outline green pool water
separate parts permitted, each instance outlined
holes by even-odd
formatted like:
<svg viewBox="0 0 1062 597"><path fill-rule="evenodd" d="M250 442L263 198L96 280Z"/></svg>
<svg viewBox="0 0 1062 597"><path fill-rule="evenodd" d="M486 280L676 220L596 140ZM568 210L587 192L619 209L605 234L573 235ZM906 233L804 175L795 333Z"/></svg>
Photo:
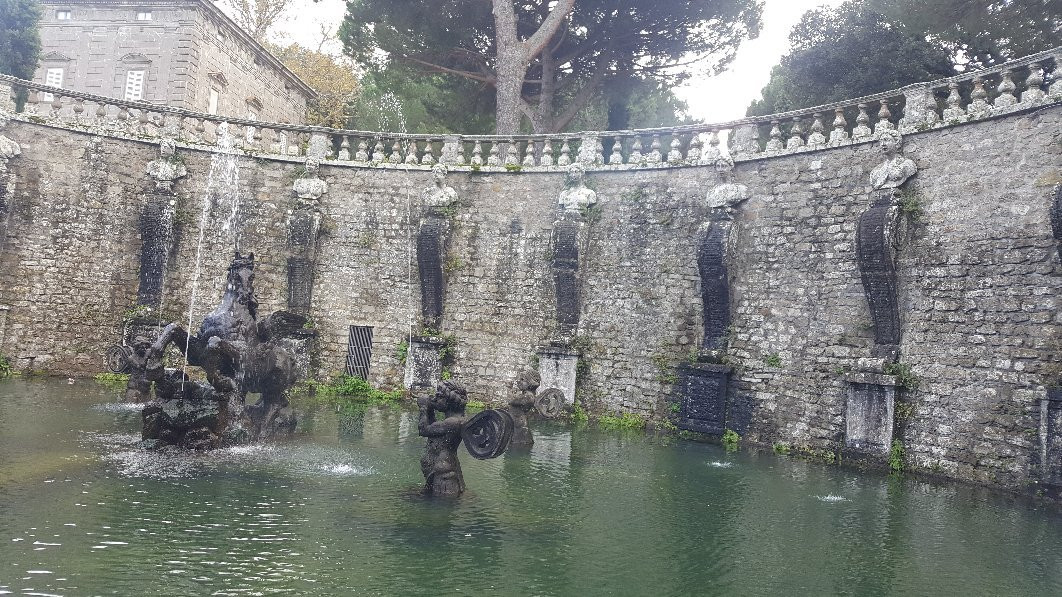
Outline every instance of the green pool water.
<svg viewBox="0 0 1062 597"><path fill-rule="evenodd" d="M0 594L99 595L350 595L1062 595L1062 516L1059 509L988 490L866 473L759 452L725 453L719 446L553 425L535 427L535 448L486 462L462 457L469 492L455 501L432 501L419 496L422 441L411 413L381 407L344 415L302 403L299 435L290 441L200 454L161 455L138 450L140 412L114 404L118 393L88 381L0 380Z"/></svg>

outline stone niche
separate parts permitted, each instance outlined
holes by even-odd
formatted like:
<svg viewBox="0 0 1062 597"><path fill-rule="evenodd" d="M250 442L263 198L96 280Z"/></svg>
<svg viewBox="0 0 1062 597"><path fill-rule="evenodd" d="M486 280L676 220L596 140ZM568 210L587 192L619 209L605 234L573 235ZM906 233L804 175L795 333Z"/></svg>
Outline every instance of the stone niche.
<svg viewBox="0 0 1062 597"><path fill-rule="evenodd" d="M720 435L724 433L726 426L726 407L727 389L732 369L727 365L707 363L682 364L679 368L681 395L680 411L677 426L682 429L707 434Z"/></svg>
<svg viewBox="0 0 1062 597"><path fill-rule="evenodd" d="M575 390L578 364L580 355L578 351L564 346L551 345L539 351L539 373L541 381L536 396L551 390L559 390L564 396L563 405L570 408L575 402Z"/></svg>
<svg viewBox="0 0 1062 597"><path fill-rule="evenodd" d="M442 360L441 353L447 342L442 338L435 336L413 336L410 341L406 356L404 384L407 389L434 389L442 379Z"/></svg>
<svg viewBox="0 0 1062 597"><path fill-rule="evenodd" d="M1040 418L1041 480L1046 483L1062 486L1062 387L1049 387L1046 396L1041 402Z"/></svg>
<svg viewBox="0 0 1062 597"><path fill-rule="evenodd" d="M856 373L847 376L848 390L845 416L846 422L846 435L845 444L847 448L870 455L888 455L893 437L894 417L894 409L898 383L894 376L890 376L870 373Z"/></svg>

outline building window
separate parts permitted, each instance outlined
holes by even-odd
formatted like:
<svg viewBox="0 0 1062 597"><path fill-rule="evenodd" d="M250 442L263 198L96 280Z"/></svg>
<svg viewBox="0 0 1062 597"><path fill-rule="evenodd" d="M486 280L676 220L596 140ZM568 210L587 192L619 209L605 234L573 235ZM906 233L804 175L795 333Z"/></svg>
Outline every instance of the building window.
<svg viewBox="0 0 1062 597"><path fill-rule="evenodd" d="M148 11L137 12L137 18L136 16L137 21L152 21L152 12Z"/></svg>
<svg viewBox="0 0 1062 597"><path fill-rule="evenodd" d="M209 94L209 98L207 112L213 115L217 115L218 113L220 98L220 91L216 88L211 88Z"/></svg>
<svg viewBox="0 0 1062 597"><path fill-rule="evenodd" d="M64 70L63 68L49 68L46 70L45 85L55 87L62 87ZM44 102L50 102L54 101L54 95L46 92L40 92L39 101Z"/></svg>
<svg viewBox="0 0 1062 597"><path fill-rule="evenodd" d="M56 20L71 20L72 16L71 11L67 10L59 10L55 12Z"/></svg>
<svg viewBox="0 0 1062 597"><path fill-rule="evenodd" d="M131 70L127 72L124 99L132 101L142 100L143 96L144 82L145 71L141 70Z"/></svg>

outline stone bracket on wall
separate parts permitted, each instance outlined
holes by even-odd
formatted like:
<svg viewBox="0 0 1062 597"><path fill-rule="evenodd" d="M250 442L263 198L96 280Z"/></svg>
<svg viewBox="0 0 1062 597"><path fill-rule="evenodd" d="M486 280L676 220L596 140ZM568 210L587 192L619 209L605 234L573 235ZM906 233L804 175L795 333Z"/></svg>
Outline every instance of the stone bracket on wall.
<svg viewBox="0 0 1062 597"><path fill-rule="evenodd" d="M288 310L303 315L309 314L312 304L312 294L314 283L314 272L321 225L320 200L328 190L328 184L318 177L320 161L325 153L320 140L314 136L312 150L305 161L304 175L294 181L292 191L296 198L288 223Z"/></svg>
<svg viewBox="0 0 1062 597"><path fill-rule="evenodd" d="M730 291L726 258L726 245L730 222L711 224L705 233L698 248L697 259L701 283L703 322L704 333L702 347L706 352L721 352L726 350L726 338L730 320Z"/></svg>
<svg viewBox="0 0 1062 597"><path fill-rule="evenodd" d="M679 368L679 382L681 390L681 401L677 425L680 429L702 433L717 435L722 435L726 429L727 399L727 390L732 369L727 365L704 363L682 364Z"/></svg>
<svg viewBox="0 0 1062 597"><path fill-rule="evenodd" d="M404 384L407 389L432 391L442 381L442 350L446 345L446 339L436 336L414 336L410 340L406 355Z"/></svg>
<svg viewBox="0 0 1062 597"><path fill-rule="evenodd" d="M538 352L539 362L539 374L541 382L536 393L537 397L550 390L559 390L563 397L563 406L570 407L575 404L575 393L579 360L581 355L578 351L562 345L552 345L542 349Z"/></svg>
<svg viewBox="0 0 1062 597"><path fill-rule="evenodd" d="M856 373L845 376L848 387L845 414L846 433L845 444L847 448L870 455L878 456L888 454L890 449L894 431L894 412L898 383L894 376L866 373Z"/></svg>
<svg viewBox="0 0 1062 597"><path fill-rule="evenodd" d="M1040 450L1040 477L1042 482L1054 485L1062 485L1062 387L1055 386L1047 388L1047 392L1040 404L1040 423L1039 428Z"/></svg>
<svg viewBox="0 0 1062 597"><path fill-rule="evenodd" d="M1060 260L1062 260L1062 183L1053 187L1053 198L1050 213L1051 224Z"/></svg>
<svg viewBox="0 0 1062 597"><path fill-rule="evenodd" d="M894 352L900 340L900 324L897 301L897 284L892 237L895 228L898 211L894 205L892 191L879 193L870 209L863 213L859 221L856 238L856 250L862 284L868 304L873 325L876 356L888 356L882 353Z"/></svg>

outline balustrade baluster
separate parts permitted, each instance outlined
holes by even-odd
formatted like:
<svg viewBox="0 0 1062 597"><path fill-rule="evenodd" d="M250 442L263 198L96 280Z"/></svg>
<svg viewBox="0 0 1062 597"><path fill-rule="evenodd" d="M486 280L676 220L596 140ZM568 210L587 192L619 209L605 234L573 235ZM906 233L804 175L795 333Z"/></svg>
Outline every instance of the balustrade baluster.
<svg viewBox="0 0 1062 597"><path fill-rule="evenodd" d="M999 94L993 103L993 112L1000 113L1010 111L1019 102L1014 93L1016 88L1013 78L1014 73L1013 69L1006 69L1001 76L1002 78L997 90Z"/></svg>
<svg viewBox="0 0 1062 597"><path fill-rule="evenodd" d="M569 139L565 136L561 148L561 153L557 164L562 167L566 167L571 164L571 151Z"/></svg>
<svg viewBox="0 0 1062 597"><path fill-rule="evenodd" d="M413 139L407 143L407 152L404 163L408 165L415 165L419 163L417 156L419 149L417 140Z"/></svg>
<svg viewBox="0 0 1062 597"><path fill-rule="evenodd" d="M106 120L107 114L107 105L102 102L97 102L97 107L94 113L94 124L98 126L103 125Z"/></svg>
<svg viewBox="0 0 1062 597"><path fill-rule="evenodd" d="M616 135L613 139L612 147L607 162L609 165L618 166L623 164L623 137Z"/></svg>
<svg viewBox="0 0 1062 597"><path fill-rule="evenodd" d="M1021 96L1020 101L1023 107L1038 105L1044 101L1046 95L1042 88L1045 79L1043 65L1039 63L1034 63L1029 66L1029 75L1026 80L1026 90Z"/></svg>
<svg viewBox="0 0 1062 597"><path fill-rule="evenodd" d="M780 121L776 120L772 120L769 135L769 139L766 145L766 152L769 154L777 153L783 150L785 146L782 140L782 132L780 126Z"/></svg>
<svg viewBox="0 0 1062 597"><path fill-rule="evenodd" d="M544 167L550 167L554 166L553 149L553 143L552 139L546 139L543 143L542 153L540 161L540 165Z"/></svg>
<svg viewBox="0 0 1062 597"><path fill-rule="evenodd" d="M489 166L500 166L502 162L501 161L499 143L495 141L491 141L491 146L488 153L487 164Z"/></svg>
<svg viewBox="0 0 1062 597"><path fill-rule="evenodd" d="M60 116L60 112L63 106L63 96L59 94L54 94L51 102L50 103L50 109L49 118L55 120L59 120Z"/></svg>
<svg viewBox="0 0 1062 597"><path fill-rule="evenodd" d="M424 151L420 163L423 165L433 166L436 162L434 155L433 146L433 139L430 138L426 140ZM445 146L444 144L443 152L445 152Z"/></svg>
<svg viewBox="0 0 1062 597"><path fill-rule="evenodd" d="M629 159L629 163L633 165L639 165L645 162L645 158L642 152L643 147L641 137L638 135L635 135Z"/></svg>
<svg viewBox="0 0 1062 597"><path fill-rule="evenodd" d="M528 140L525 145L524 150L524 156L522 162L522 167L535 167L535 157L536 149L535 142L531 140Z"/></svg>
<svg viewBox="0 0 1062 597"><path fill-rule="evenodd" d="M835 108L835 117L833 121L833 129L830 134L829 141L829 146L834 147L839 146L848 142L849 136L847 129L848 124L844 108Z"/></svg>
<svg viewBox="0 0 1062 597"><path fill-rule="evenodd" d="M85 110L84 105L84 98L76 98L72 109L74 116L76 122L81 122Z"/></svg>
<svg viewBox="0 0 1062 597"><path fill-rule="evenodd" d="M388 157L388 163L395 164L402 163L402 150L400 140L396 138L391 146L390 153Z"/></svg>
<svg viewBox="0 0 1062 597"><path fill-rule="evenodd" d="M696 165L704 163L701 160L703 154L702 147L703 142L701 134L697 133L692 136L687 154L688 163ZM715 131L709 131L707 135L713 135Z"/></svg>
<svg viewBox="0 0 1062 597"><path fill-rule="evenodd" d="M355 153L354 160L358 162L365 163L369 162L368 140L364 138L360 138L357 145L357 149Z"/></svg>
<svg viewBox="0 0 1062 597"><path fill-rule="evenodd" d="M823 113L815 113L813 121L807 141L808 147L815 148L825 147L826 143L825 130L825 126L823 121L824 115Z"/></svg>
<svg viewBox="0 0 1062 597"><path fill-rule="evenodd" d="M512 138L505 143L505 147L504 166L515 166L519 164L518 147L517 143Z"/></svg>
<svg viewBox="0 0 1062 597"><path fill-rule="evenodd" d="M961 104L961 98L958 82L953 81L949 83L949 93L946 101L947 107L943 112L943 119L946 124L955 124L965 122L968 118L966 113Z"/></svg>
<svg viewBox="0 0 1062 597"><path fill-rule="evenodd" d="M870 119L867 111L868 107L864 102L857 105L859 112L856 119L857 124L852 133L852 137L853 141L862 141L872 136L872 131L869 126Z"/></svg>
<svg viewBox="0 0 1062 597"><path fill-rule="evenodd" d="M804 131L801 117L793 117L792 119L793 123L791 127L789 137L786 142L785 150L796 150L805 146L805 142L803 137Z"/></svg>
<svg viewBox="0 0 1062 597"><path fill-rule="evenodd" d="M683 162L682 145L681 140L677 134L673 134L669 144L668 161L671 164L679 164Z"/></svg>
<svg viewBox="0 0 1062 597"><path fill-rule="evenodd" d="M470 163L474 166L478 167L483 165L482 150L482 145L481 141L477 139L474 144L473 149L472 157Z"/></svg>
<svg viewBox="0 0 1062 597"><path fill-rule="evenodd" d="M984 86L984 79L979 76L974 79L973 88L971 95L971 103L967 109L967 113L971 119L978 119L990 116L992 112L992 108L987 101L987 92Z"/></svg>
<svg viewBox="0 0 1062 597"><path fill-rule="evenodd" d="M594 147L595 151L595 164L601 165L605 163L604 147L601 135L595 135L593 138Z"/></svg>
<svg viewBox="0 0 1062 597"><path fill-rule="evenodd" d="M386 162L386 156L384 152L384 140L378 136L373 139L373 148L371 161L377 164L381 164Z"/></svg>
<svg viewBox="0 0 1062 597"><path fill-rule="evenodd" d="M654 134L651 141L650 152L645 160L651 164L657 164L661 162L663 157L661 152L662 146L660 136L659 134Z"/></svg>
<svg viewBox="0 0 1062 597"><path fill-rule="evenodd" d="M892 116L887 99L879 100L880 108L878 114L878 120L875 124L874 131L875 135L887 129L895 129L896 127L891 121Z"/></svg>
<svg viewBox="0 0 1062 597"><path fill-rule="evenodd" d="M340 143L339 151L337 157L341 161L350 161L351 159L349 136L345 135L339 135Z"/></svg>

